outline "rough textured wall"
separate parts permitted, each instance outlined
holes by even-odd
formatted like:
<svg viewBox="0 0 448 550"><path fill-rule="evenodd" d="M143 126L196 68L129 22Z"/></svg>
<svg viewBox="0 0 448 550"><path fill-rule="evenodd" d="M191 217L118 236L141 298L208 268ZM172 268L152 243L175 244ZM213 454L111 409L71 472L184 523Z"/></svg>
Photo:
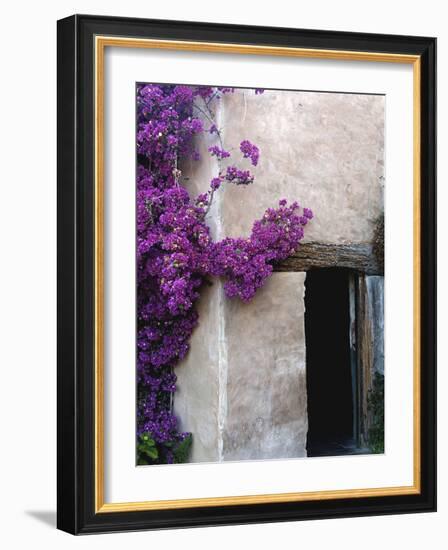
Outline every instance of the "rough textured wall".
<svg viewBox="0 0 448 550"><path fill-rule="evenodd" d="M225 143L238 144L245 137L260 147L260 163L254 170L256 180L253 188L226 187L223 214L224 225L229 235L234 236L249 232L253 221L281 197L294 200L313 209L315 216L304 240L330 243L367 242L372 239L375 220L383 213L384 139L384 96L323 93L266 91L262 96L249 91L242 91L224 98Z"/></svg>
<svg viewBox="0 0 448 550"><path fill-rule="evenodd" d="M225 302L227 359L226 372L226 407L223 434L223 460L301 457L306 455L307 412L304 331L304 273L275 273L251 303L243 305L236 301Z"/></svg>
<svg viewBox="0 0 448 550"><path fill-rule="evenodd" d="M218 114L219 126L224 128L224 146L235 148L234 155L239 158L238 145L245 138L260 146L260 163L253 171L256 177L255 183L248 187L227 185L217 193L215 203L208 217L215 238L248 235L254 220L262 216L265 209L284 197L314 209L315 217L306 232L306 242L356 243L372 241L375 222L383 210L383 175L384 98L380 96L295 92L266 91L260 96L249 90L239 90L224 99ZM306 393L304 318L304 273L275 273L249 304L225 298L221 283L215 279L202 296L199 305L200 325L194 332L189 355L177 369L178 386L173 407L181 420L181 428L193 432L192 462L306 456L307 408ZM190 162L180 168L189 178L189 189L193 195L205 191L219 168L206 151L211 136L204 136L198 144L203 157L200 163Z"/></svg>
<svg viewBox="0 0 448 550"><path fill-rule="evenodd" d="M182 430L193 432L193 444L190 458L192 462L214 462L220 460L221 456L220 452L221 440L218 427L219 419L219 404L220 382L219 378L220 362L219 335L222 318L222 307L219 288L215 285L204 290L198 308L200 319L200 323L192 335L190 351L187 357L176 370L178 379L174 402L175 413L181 421L180 425Z"/></svg>

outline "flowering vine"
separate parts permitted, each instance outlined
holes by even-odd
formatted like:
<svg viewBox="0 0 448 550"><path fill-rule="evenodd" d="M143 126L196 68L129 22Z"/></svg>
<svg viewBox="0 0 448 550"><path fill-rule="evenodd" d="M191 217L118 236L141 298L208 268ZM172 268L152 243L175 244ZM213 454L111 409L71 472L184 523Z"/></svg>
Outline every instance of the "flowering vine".
<svg viewBox="0 0 448 550"><path fill-rule="evenodd" d="M289 205L283 198L276 208L269 208L261 219L254 222L250 236L246 238L226 238L215 243L212 239L205 219L215 194L223 184L248 185L253 183L254 177L250 170L239 167L237 163L223 165L223 161L229 163L232 153L224 147L221 131L215 123L214 106L226 94L235 92L233 88L140 84L137 88L137 267L137 455L139 464L153 464L183 462L187 460L192 438L191 434L179 431L177 419L171 410L176 384L174 368L187 354L191 335L199 320L195 306L202 286L210 275L224 279L224 291L229 298L238 297L244 301L250 300L272 272L274 263L285 259L296 250L304 234L304 227L314 215L306 207L301 211L296 201ZM189 158L199 160L200 156L194 147L194 137L206 132L215 137L217 143L209 147L208 152L218 160L219 172L211 181L207 192L193 198L189 195L178 166L179 160ZM257 167L260 155L258 147L246 139L240 143L239 153L243 161ZM254 94L261 94L264 90L256 89Z"/></svg>

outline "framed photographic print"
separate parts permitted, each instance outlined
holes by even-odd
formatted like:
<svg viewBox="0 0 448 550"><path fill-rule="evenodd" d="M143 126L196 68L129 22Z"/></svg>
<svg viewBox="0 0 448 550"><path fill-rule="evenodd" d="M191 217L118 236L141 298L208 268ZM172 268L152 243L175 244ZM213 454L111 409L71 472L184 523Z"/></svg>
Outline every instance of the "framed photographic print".
<svg viewBox="0 0 448 550"><path fill-rule="evenodd" d="M58 22L58 527L72 534L432 511L436 508L435 377L435 73L436 40L429 38L75 15Z"/></svg>

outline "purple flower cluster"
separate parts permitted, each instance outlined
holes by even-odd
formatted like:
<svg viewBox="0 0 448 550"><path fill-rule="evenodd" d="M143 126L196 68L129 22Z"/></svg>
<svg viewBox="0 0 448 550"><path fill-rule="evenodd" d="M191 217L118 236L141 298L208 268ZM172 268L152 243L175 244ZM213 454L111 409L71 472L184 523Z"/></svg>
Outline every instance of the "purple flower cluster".
<svg viewBox="0 0 448 550"><path fill-rule="evenodd" d="M276 209L270 208L266 211L262 219L256 221L253 225L251 234L248 239L240 239L227 238L212 246L212 256L211 269L213 275L224 277L226 281L224 287L227 297L237 296L244 301L250 300L272 272L273 268L272 264L285 259L295 252L304 235L303 227L313 215L311 211L307 208L307 215L299 216L299 204L295 202L288 206L286 200L282 199Z"/></svg>
<svg viewBox="0 0 448 550"><path fill-rule="evenodd" d="M280 201L278 209L268 209L262 219L255 222L250 237L246 239L227 238L213 243L205 218L215 193L224 181L239 185L252 183L254 179L250 172L233 165L219 171L219 175L211 180L209 191L192 199L182 183L178 163L181 159L198 157L193 145L195 135L206 131L201 119L195 116L199 102L204 113L211 118L211 102L234 90L230 88L141 84L137 88L137 325L137 436L151 437L155 446L153 463L173 462L176 451L191 435L179 431L178 422L172 411L173 394L176 388L175 366L187 355L191 334L199 322L195 305L207 276L218 276L224 279L226 296L250 300L272 271L272 264L285 258L295 251L303 235L303 229L313 213L305 208L300 216L297 202L288 206L285 200ZM256 167L259 157L259 149L246 140L240 144L241 153ZM212 146L209 150L220 162L231 155L223 147ZM222 139L219 130L213 124L216 137Z"/></svg>
<svg viewBox="0 0 448 550"><path fill-rule="evenodd" d="M219 160L230 157L230 153L219 147L215 145L208 148L208 150L211 154L211 156L216 156Z"/></svg>
<svg viewBox="0 0 448 550"><path fill-rule="evenodd" d="M250 158L252 165L255 166L258 164L259 154L259 148L247 140L243 140L240 145L240 149L243 154L244 159L245 158Z"/></svg>
<svg viewBox="0 0 448 550"><path fill-rule="evenodd" d="M299 215L299 205L295 202L288 206L286 200L282 198L277 209L270 208L266 211L262 219L256 221L253 225L250 237L246 239L240 238L227 238L220 242L212 244L210 248L211 260L211 274L222 277L226 280L224 287L226 294L229 298L237 296L244 301L250 300L272 272L273 268L272 264L285 259L295 252L304 234L303 226L313 217L312 212L307 208L307 215Z"/></svg>
<svg viewBox="0 0 448 550"><path fill-rule="evenodd" d="M232 166L228 166L225 175L225 179L230 182L237 185L247 185L253 183L255 177L247 170L242 170L233 165Z"/></svg>

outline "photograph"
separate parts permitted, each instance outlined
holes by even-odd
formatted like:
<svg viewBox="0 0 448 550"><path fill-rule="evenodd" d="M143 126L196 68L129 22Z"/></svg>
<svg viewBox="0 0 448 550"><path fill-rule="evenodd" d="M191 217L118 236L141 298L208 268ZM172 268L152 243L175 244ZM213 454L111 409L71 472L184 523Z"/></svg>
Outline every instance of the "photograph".
<svg viewBox="0 0 448 550"><path fill-rule="evenodd" d="M136 97L136 461L139 466L169 464L384 454L384 190L386 183L384 152L386 95L379 94L272 89L137 82Z"/></svg>
<svg viewBox="0 0 448 550"><path fill-rule="evenodd" d="M443 239L448 229L442 206L448 203L448 131L437 131L448 118L443 98L448 94L448 29L442 1L397 3L379 0L372 6L355 1L277 2L154 2L103 0L40 3L25 0L4 4L1 104L2 155L2 323L2 530L0 544L4 549L114 550L128 546L152 550L276 550L278 546L354 550L445 550L448 519L448 437L437 437L448 423L448 400L442 394L448 383L447 311L448 249Z"/></svg>
<svg viewBox="0 0 448 550"><path fill-rule="evenodd" d="M58 23L58 528L73 534L288 521L433 511L435 507L435 238L435 39L430 37L131 18L73 14Z"/></svg>

